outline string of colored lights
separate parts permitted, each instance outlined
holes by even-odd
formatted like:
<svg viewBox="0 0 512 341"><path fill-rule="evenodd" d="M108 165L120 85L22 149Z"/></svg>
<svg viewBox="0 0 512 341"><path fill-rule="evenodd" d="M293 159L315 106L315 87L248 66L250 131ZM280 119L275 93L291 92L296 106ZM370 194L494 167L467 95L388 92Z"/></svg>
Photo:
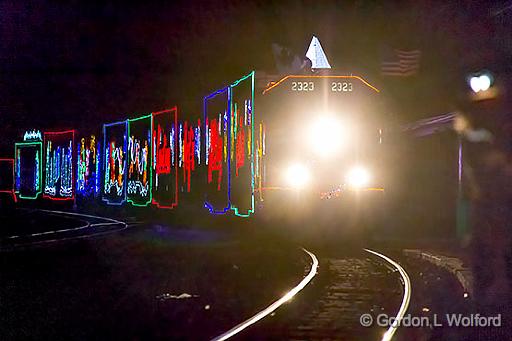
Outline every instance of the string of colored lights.
<svg viewBox="0 0 512 341"><path fill-rule="evenodd" d="M263 202L263 191L262 191L264 179L265 169L265 165L263 159L265 155L265 126L262 122L259 125L259 138L256 143L257 143L257 157L255 157L255 171L256 169L255 178L255 182L257 180L258 188L254 190L259 192L259 200Z"/></svg>
<svg viewBox="0 0 512 341"><path fill-rule="evenodd" d="M253 103L254 71L231 85L204 97L205 134L205 165L208 165L208 183L214 183L218 192L223 188L223 176L227 181L227 202L224 208L219 209L205 203L212 213L222 214L232 208L236 215L247 216L254 211L254 181L255 177L254 136ZM143 142L130 135L130 125L132 121L151 117L151 126L153 127L152 114L141 118L108 124L104 124L104 193L120 197L121 201L103 196L103 200L110 204L120 205L132 194L138 193L151 198L152 186L152 170L159 164L168 162L169 157L160 160L155 151L151 154L153 142L152 138ZM44 143L46 152L44 197L53 197L62 196L64 200L74 198L74 191L84 194L89 191L98 191L100 186L99 148L95 145L93 136L89 144L83 139L77 149L76 172L76 183L74 179L73 147L74 131L49 133L49 135L72 133L73 137L66 146L60 145L45 135ZM183 177L187 191L191 191L191 172L195 170L195 166L201 164L201 119L197 120L197 126L188 123L177 125L177 118L169 133L169 140L171 156L170 160L173 167L177 159L177 167L183 167ZM232 159L235 166L234 170L237 177L241 168L246 167L246 160L251 162L251 209L244 215L235 207L231 207L231 163ZM231 107L237 107L239 103L234 103L232 90L242 81L250 77L252 81L251 99L244 102L244 117ZM228 110L218 113L218 118L209 121L207 115L208 105L207 100L227 92ZM127 133L124 137L124 144L121 148L116 141L108 141L106 131L108 127L125 124ZM24 139L36 139L39 133L34 130L25 134ZM16 168L21 175L21 154L17 151ZM138 176L143 180L138 182L125 181L125 177ZM22 187L20 177L15 177L16 188ZM244 125L251 126L250 133L243 129ZM35 176L35 188L39 181L40 176ZM35 164L41 169L37 154ZM176 154L176 141L179 149ZM148 203L138 204L145 207ZM176 127L179 135L176 139ZM150 129L149 136L154 132Z"/></svg>
<svg viewBox="0 0 512 341"><path fill-rule="evenodd" d="M103 125L103 150L93 135L90 140L82 139L79 146L74 145L74 130L44 133L36 130L28 131L24 134L24 143L15 143L15 157L12 161L14 177L13 192L17 198L34 199L40 194L53 200L72 200L76 194L98 193L103 186L102 200L112 205L122 205L126 200L134 206L146 206L152 203L161 208L172 208L178 205L178 191L189 192L197 185L192 183L194 171L204 163L207 183L204 206L213 214L224 214L231 210L238 217L248 217L255 213L255 200L264 201L264 191L277 188L265 187L265 150L266 138L265 125L255 119L255 72L253 71L231 84L203 98L203 120L178 122L176 107L134 119ZM313 78L356 79L375 92L380 91L359 76L290 75L268 86L262 93L267 93L288 79ZM108 135L109 127L118 126L124 129L123 133ZM320 194L325 198L338 196L341 192L337 190ZM142 132L139 120L148 120L147 134ZM159 115L167 121L154 122ZM382 191L381 187L361 190ZM59 135L70 134L70 140ZM158 199L153 196L156 191L160 193ZM174 180L175 187L170 186Z"/></svg>
<svg viewBox="0 0 512 341"><path fill-rule="evenodd" d="M227 166L227 187L226 185L227 197L226 203L222 208L217 208L206 198L204 205L212 214L224 214L231 208L230 197L231 199L230 179L229 175L231 167L230 158L227 154L230 149L230 140L227 135L230 128L227 113L230 107L231 87L227 86L204 97L203 106L203 110L205 126L205 133L206 145L205 150L206 156L205 161L208 171L207 185L213 184L213 172L216 171L218 173L216 190L221 191L221 184L223 168L223 155ZM222 113L218 113L219 117L209 121L208 110L208 101L222 94L226 94L227 106L222 118Z"/></svg>
<svg viewBox="0 0 512 341"><path fill-rule="evenodd" d="M12 176L10 180L5 181L4 178L0 179L0 184L3 184L0 188L0 193L8 193L13 196L13 201L17 203L17 199L16 197L14 188L15 182L15 164L14 159L2 158L0 158L0 167L8 167ZM8 183L4 185L4 182Z"/></svg>
<svg viewBox="0 0 512 341"><path fill-rule="evenodd" d="M43 176L41 162L43 151L43 143L40 141L34 141L30 142L21 142L15 143L15 160L16 164L15 171L15 192L18 198L32 200L37 199L42 192L42 185L41 180ZM32 181L30 181L30 186L24 186L28 182L25 178L23 170L26 169L22 154L22 150L29 150L34 149L33 158L33 166L29 173L31 174ZM25 193L26 187L31 188L30 193Z"/></svg>
<svg viewBox="0 0 512 341"><path fill-rule="evenodd" d="M183 164L183 126L181 122L179 125L178 145L179 154L178 155L178 166L181 168Z"/></svg>
<svg viewBox="0 0 512 341"><path fill-rule="evenodd" d="M97 142L96 149L96 158L95 177L95 195L99 195L100 193L100 182L101 184L100 176L101 178L100 171L101 157L100 148L100 144L101 143Z"/></svg>
<svg viewBox="0 0 512 341"><path fill-rule="evenodd" d="M98 160L99 154L95 136L91 135L87 143L86 138L82 138L77 149L77 177L76 192L84 196L93 196L98 194L99 187Z"/></svg>
<svg viewBox="0 0 512 341"><path fill-rule="evenodd" d="M152 123L153 139L153 153L155 156L153 160L153 165L155 181L154 182L152 203L159 208L172 209L178 205L178 172L176 164L176 153L175 149L177 144L175 130L177 125L178 115L178 110L176 106L171 109L152 113L153 117ZM160 202L157 198L159 190L164 191L174 181L174 198L171 199L171 203L167 205ZM169 125L170 129L166 129L160 122L160 117L167 117L169 115L169 120L165 122ZM165 183L164 177L170 176L170 182Z"/></svg>
<svg viewBox="0 0 512 341"><path fill-rule="evenodd" d="M230 103L234 106L229 108L231 108L234 125L235 127L232 134L232 138L236 140L235 152L236 154L236 169L235 176L238 177L240 168L244 166L246 158L245 151L247 146L247 158L250 163L251 172L250 179L250 206L243 214L240 208L233 203L231 203L231 208L234 212L236 216L244 217L248 217L255 212L255 201L254 194L255 180L254 157L254 79L255 73L253 70L252 72L236 81L230 86ZM236 87L246 80L250 80L251 84L251 98L244 101L244 116L239 118L236 116L238 115L237 104L234 100L233 95ZM244 128L248 126L249 130L247 133L247 140L245 137L245 132Z"/></svg>
<svg viewBox="0 0 512 341"><path fill-rule="evenodd" d="M152 181L153 175L150 155L152 155L151 148L152 137L153 115L149 114L135 119L128 119L128 135L129 139L128 150L128 169L127 194L128 202L135 206L148 206L152 201ZM144 120L149 120L146 127L142 130L146 133L141 136L132 135L132 125L139 123Z"/></svg>
<svg viewBox="0 0 512 341"><path fill-rule="evenodd" d="M188 121L185 121L184 123L183 148L183 180L187 185L187 192L190 192L191 186L191 174L195 169L195 145L194 127L188 125Z"/></svg>
<svg viewBox="0 0 512 341"><path fill-rule="evenodd" d="M15 148L15 161L16 159L15 166L15 185L14 183L15 188L15 192L19 191L21 186L21 181L20 177L21 171L21 155L20 150L19 150Z"/></svg>
<svg viewBox="0 0 512 341"><path fill-rule="evenodd" d="M105 193L111 193L112 188L116 189L117 196L122 196L124 187L124 178L125 168L124 162L125 158L125 154L121 148L122 147L116 147L115 142L111 142L105 156L110 160L107 164L105 175ZM118 171L116 173L116 167Z"/></svg>
<svg viewBox="0 0 512 341"><path fill-rule="evenodd" d="M70 140L68 148L61 148L59 145L56 150L52 150L52 142L48 140L46 147L47 152L46 155L46 166L45 189L45 194L53 197L57 196L57 185L60 179L60 187L58 191L59 195L65 197L72 197L72 184L71 182L72 168L71 164L72 160L72 154L70 150L72 147L72 143Z"/></svg>
<svg viewBox="0 0 512 341"><path fill-rule="evenodd" d="M177 162L176 145L177 147L176 137L177 121L172 125L172 126L170 134L171 148L171 164L174 168L176 166Z"/></svg>
<svg viewBox="0 0 512 341"><path fill-rule="evenodd" d="M170 144L166 134L163 131L162 127L159 124L157 130L153 131L154 148L153 146L154 162L153 166L157 175L162 174L169 174L171 171L171 154L172 156L171 148L171 144ZM158 182L156 184L158 187Z"/></svg>
<svg viewBox="0 0 512 341"><path fill-rule="evenodd" d="M23 138L23 141L40 141L42 140L42 136L40 131L38 130L33 130L31 131L26 131Z"/></svg>
<svg viewBox="0 0 512 341"><path fill-rule="evenodd" d="M128 121L121 121L103 125L103 129L104 171L104 185L102 199L105 202L109 205L122 205L126 200L126 189L125 172L127 160L126 159L127 141ZM123 146L117 146L117 141L108 135L107 134L107 128L111 128L124 125L123 140ZM111 192L114 187L116 189L115 193Z"/></svg>
<svg viewBox="0 0 512 341"><path fill-rule="evenodd" d="M222 124L219 125L219 121L216 119L214 119L209 123L210 129L208 133L209 137L208 140L209 142L207 147L209 151L208 156L209 161L208 164L208 183L213 183L213 172L216 171L218 172L217 186L217 190L220 191L221 187L222 175L223 168L222 170L223 141L220 133Z"/></svg>
<svg viewBox="0 0 512 341"><path fill-rule="evenodd" d="M53 200L74 200L74 182L75 184L74 176L73 147L75 132L74 130L54 132L43 132L46 155L45 168L45 183L43 197ZM53 140L58 139L67 141L64 143L59 143Z"/></svg>
<svg viewBox="0 0 512 341"><path fill-rule="evenodd" d="M195 155L197 162L198 165L202 164L201 163L201 121L202 120L198 119L194 132L195 141L194 139L195 150Z"/></svg>

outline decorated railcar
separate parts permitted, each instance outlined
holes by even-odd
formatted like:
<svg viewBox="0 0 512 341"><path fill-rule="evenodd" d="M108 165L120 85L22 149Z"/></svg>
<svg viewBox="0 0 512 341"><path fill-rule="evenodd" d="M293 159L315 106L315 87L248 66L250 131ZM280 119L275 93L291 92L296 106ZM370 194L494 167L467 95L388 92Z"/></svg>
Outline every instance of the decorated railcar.
<svg viewBox="0 0 512 341"><path fill-rule="evenodd" d="M10 192L15 200L37 199L67 201L80 205L88 200L114 206L128 205L164 209L177 209L184 197L209 213L249 217L258 211L277 212L308 212L319 207L332 205L326 201L338 202L339 198L365 192L383 192L383 182L379 172L379 146L382 142L382 123L376 106L379 90L362 78L354 76L314 75L290 76L256 87L254 71L202 98L202 115L187 115L187 120L181 119L178 106L103 125L100 135L82 135L75 130L40 132L35 130L25 133L23 141L15 144L14 158L4 164L12 166L13 180L2 182L2 190Z"/></svg>

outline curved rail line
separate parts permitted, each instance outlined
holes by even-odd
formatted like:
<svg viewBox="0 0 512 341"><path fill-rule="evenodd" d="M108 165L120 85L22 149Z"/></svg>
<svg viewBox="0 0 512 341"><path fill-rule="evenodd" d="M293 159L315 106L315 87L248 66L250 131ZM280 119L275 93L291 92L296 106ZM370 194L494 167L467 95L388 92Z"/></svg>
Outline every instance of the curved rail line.
<svg viewBox="0 0 512 341"><path fill-rule="evenodd" d="M273 303L263 310L248 319L222 334L212 339L212 341L221 341L226 340L234 336L253 324L257 322L267 316L273 312L283 304L291 299L307 285L313 278L316 275L318 266L318 260L316 256L312 253L305 249L301 249L305 252L310 256L312 260L312 264L311 268L309 272L302 280L299 284L292 289L279 299Z"/></svg>
<svg viewBox="0 0 512 341"><path fill-rule="evenodd" d="M110 231L100 232L91 234L87 234L71 237L50 239L11 245L14 247L21 246L25 246L49 243L70 240L75 239L86 238L108 234L125 230L128 226L128 224L124 222L110 218L92 215L70 212L39 209L39 211L57 215L67 215L85 218L89 218L106 221L107 222L92 223L83 219L77 219L85 222L85 225L72 228L48 231L22 236L10 236L5 239L14 239L24 237L33 237L42 235L64 233L62 232L77 231L91 227L111 225L119 225L123 226L122 228Z"/></svg>
<svg viewBox="0 0 512 341"><path fill-rule="evenodd" d="M390 341L393 337L397 330L401 320L402 320L409 306L411 294L411 284L410 279L407 273L400 264L388 257L378 252L368 249L363 249L366 251L378 257L382 258L398 270L403 280L404 288L404 294L401 305L392 324L384 334L381 341Z"/></svg>
<svg viewBox="0 0 512 341"><path fill-rule="evenodd" d="M14 235L6 237L8 239L13 239L27 237L34 237L43 235L54 234L72 231L75 231L87 228L91 226L96 226L94 225L93 225L89 222L85 220L81 219L75 219L83 222L86 224L77 227L64 229L63 229L41 232L31 234L23 235ZM55 215L60 215L58 214L52 214ZM106 224L110 224L112 223L108 223ZM48 212L50 211L45 211Z"/></svg>

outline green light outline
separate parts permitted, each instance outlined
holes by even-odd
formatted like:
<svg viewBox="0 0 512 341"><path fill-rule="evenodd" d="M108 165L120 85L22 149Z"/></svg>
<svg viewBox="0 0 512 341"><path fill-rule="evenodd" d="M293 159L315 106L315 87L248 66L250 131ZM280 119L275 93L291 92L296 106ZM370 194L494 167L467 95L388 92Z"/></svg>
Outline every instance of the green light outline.
<svg viewBox="0 0 512 341"><path fill-rule="evenodd" d="M15 190L15 194L16 194L18 198L28 200L33 200L37 199L42 192L42 175L43 163L42 159L43 147L43 143L40 141L31 141L29 142L19 142L15 143L15 153L14 151L15 168L16 170L16 164L17 156L16 152L18 148L33 146L35 146L39 145L40 149L39 150L40 155L39 176L40 181L39 182L39 188L35 190L37 191L36 192L35 196L24 196L19 193L20 192ZM15 175L16 175L16 171L15 170Z"/></svg>
<svg viewBox="0 0 512 341"><path fill-rule="evenodd" d="M149 114L137 118L131 119L127 119L128 123L127 132L127 136L128 142L130 137L130 130L131 122L133 122L145 119L150 118L150 141L148 141L148 164L150 172L149 177L149 199L146 203L142 204L136 203L130 198L127 192L127 202L136 207L146 207L150 205L152 201L153 178L152 151L153 153L152 146L153 134L152 130L153 122L153 114ZM131 155L127 149L128 156L127 161L130 161ZM128 188L128 178L127 180L127 190ZM129 165L129 162L126 163Z"/></svg>
<svg viewBox="0 0 512 341"><path fill-rule="evenodd" d="M254 193L255 189L254 172L254 159L255 155L254 150L254 119L255 115L254 92L254 79L255 71L251 71L248 75L244 76L233 83L229 88L233 88L243 81L251 77L251 103L252 107L251 118L251 151L252 149L251 158L251 207L246 214L240 213L238 208L232 204L230 209L233 210L235 215L241 217L246 218L255 213L255 204ZM233 104L233 91L230 91L230 100L232 106ZM232 108L229 109L232 110Z"/></svg>

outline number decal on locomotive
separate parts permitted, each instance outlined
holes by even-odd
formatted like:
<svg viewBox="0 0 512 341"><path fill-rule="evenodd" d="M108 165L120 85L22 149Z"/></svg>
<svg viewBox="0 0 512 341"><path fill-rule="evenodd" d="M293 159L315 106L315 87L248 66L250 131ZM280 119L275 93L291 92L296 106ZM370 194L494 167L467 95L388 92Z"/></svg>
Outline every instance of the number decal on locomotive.
<svg viewBox="0 0 512 341"><path fill-rule="evenodd" d="M353 91L353 87L351 82L332 82L331 85L331 91L334 92L351 92Z"/></svg>
<svg viewBox="0 0 512 341"><path fill-rule="evenodd" d="M308 81L310 82L292 82L292 91L307 92L314 91L315 89L314 82Z"/></svg>

